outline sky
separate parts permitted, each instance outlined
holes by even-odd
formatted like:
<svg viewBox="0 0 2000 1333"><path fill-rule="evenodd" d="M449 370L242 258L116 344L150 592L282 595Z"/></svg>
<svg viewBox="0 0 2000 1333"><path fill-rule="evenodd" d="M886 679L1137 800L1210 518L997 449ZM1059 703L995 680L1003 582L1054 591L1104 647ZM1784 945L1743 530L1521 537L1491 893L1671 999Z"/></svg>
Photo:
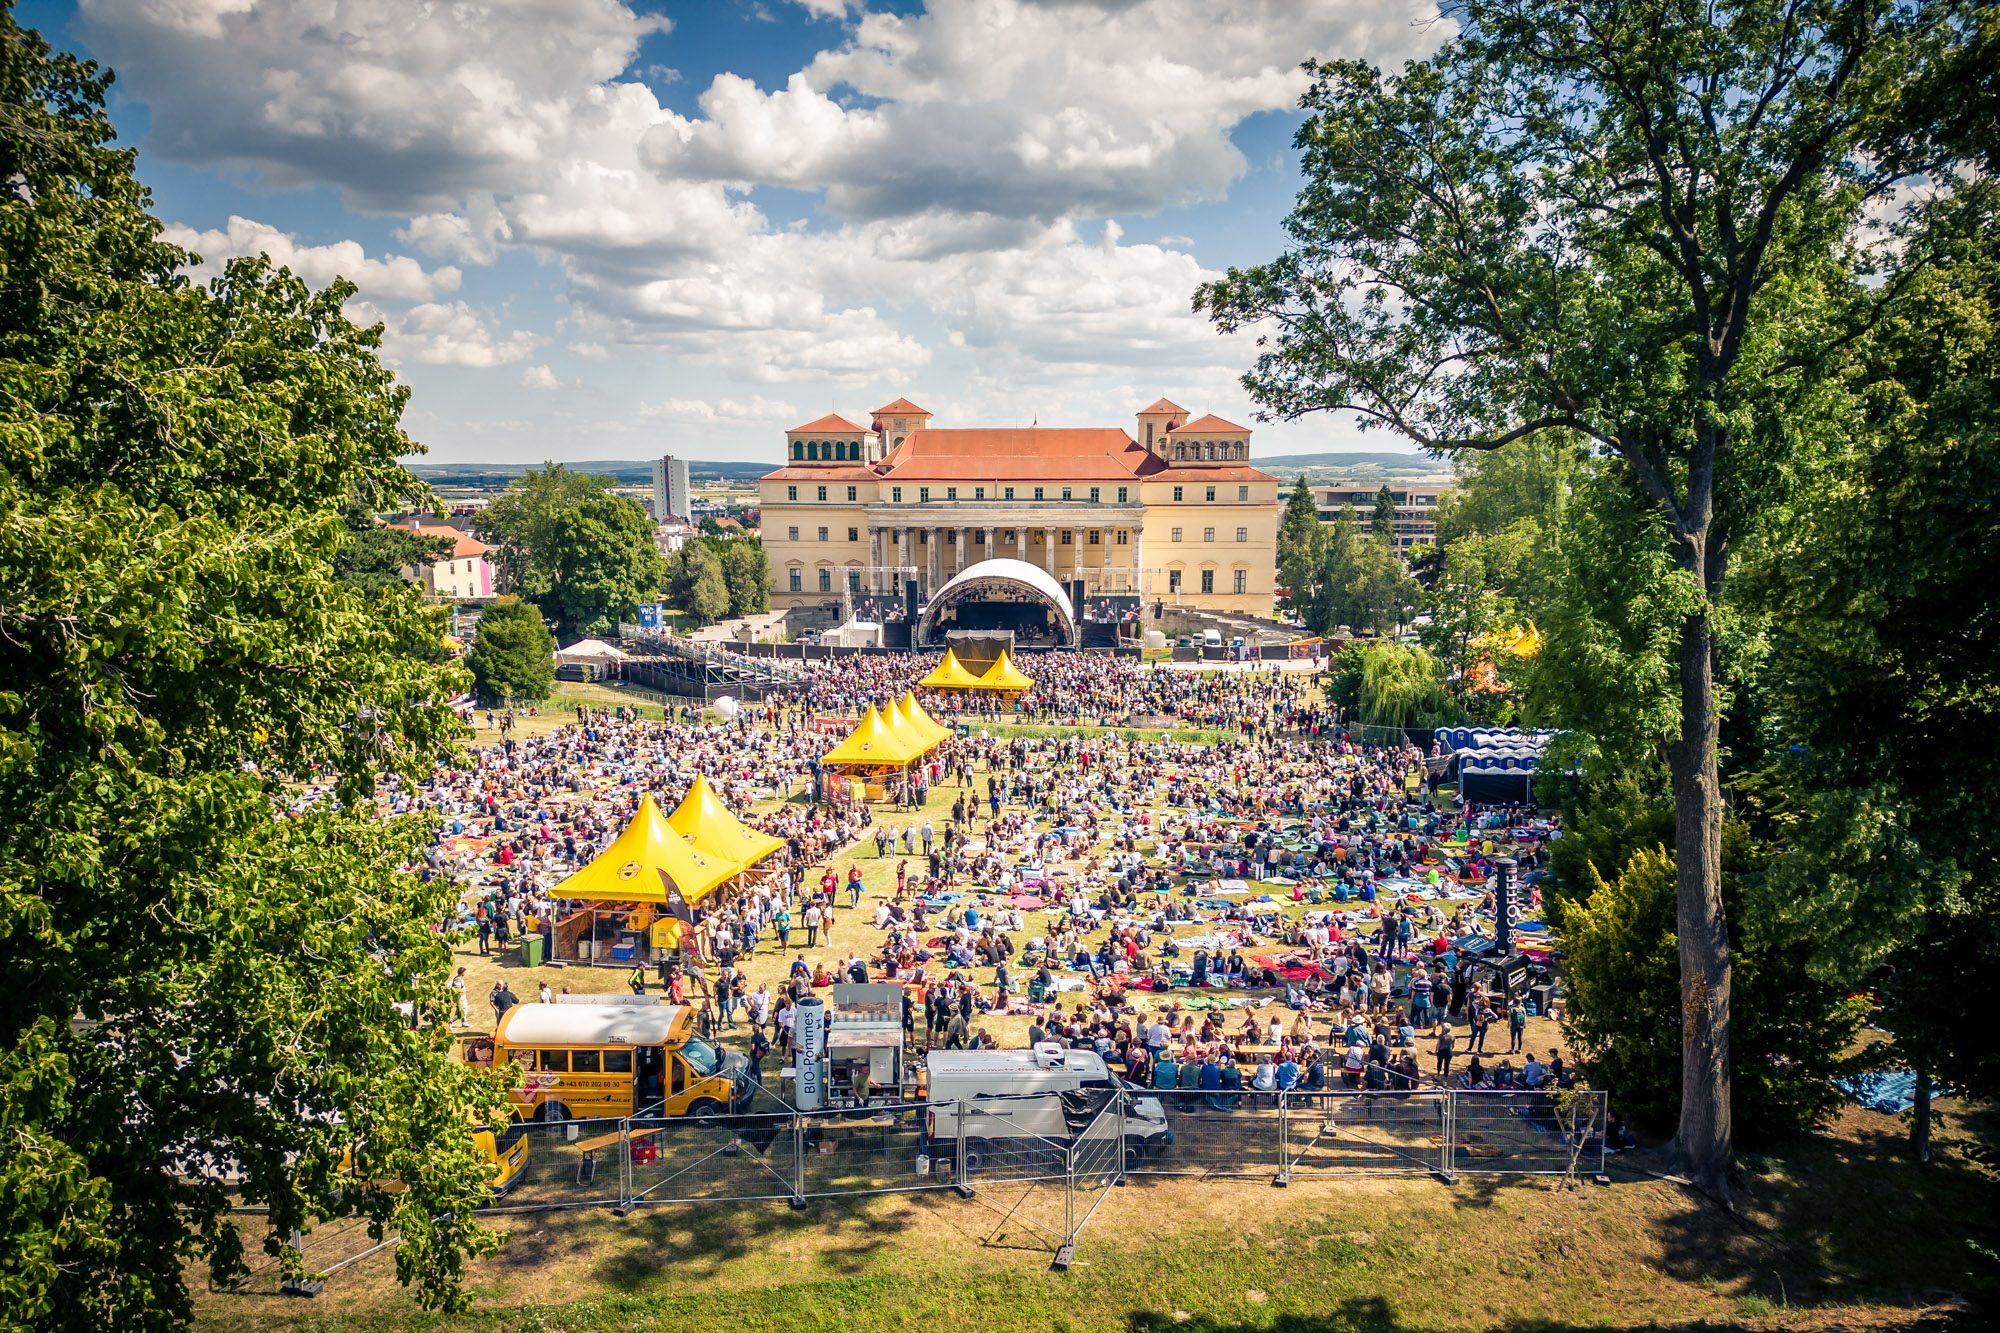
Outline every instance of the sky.
<svg viewBox="0 0 2000 1333"><path fill-rule="evenodd" d="M317 286L342 275L359 285L349 315L385 325L384 354L414 391L404 425L435 463L631 458L779 459L785 430L834 410L855 419L901 395L930 410L939 426L1124 426L1157 396L1254 427L1253 456L1409 445L1334 417L1260 425L1238 379L1255 357L1255 333L1223 337L1189 308L1195 286L1227 268L1275 258L1299 179L1293 147L1306 57L1363 58L1389 67L1425 53L1445 32L1421 0L114 0L21 0L19 21L117 71L111 112L173 241L201 255L205 273L234 256L265 253Z"/></svg>

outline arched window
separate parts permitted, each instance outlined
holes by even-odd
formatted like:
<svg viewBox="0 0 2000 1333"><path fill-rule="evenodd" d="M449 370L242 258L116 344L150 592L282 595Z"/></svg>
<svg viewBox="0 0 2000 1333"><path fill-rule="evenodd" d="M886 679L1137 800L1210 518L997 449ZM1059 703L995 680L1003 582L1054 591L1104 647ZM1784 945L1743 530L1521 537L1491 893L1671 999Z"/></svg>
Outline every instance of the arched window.
<svg viewBox="0 0 2000 1333"><path fill-rule="evenodd" d="M792 445L792 456L794 460L803 461L805 457L805 451L806 447L803 442L794 441Z"/></svg>
<svg viewBox="0 0 2000 1333"><path fill-rule="evenodd" d="M806 448L808 461L818 461L818 446L817 442L807 442Z"/></svg>
<svg viewBox="0 0 2000 1333"><path fill-rule="evenodd" d="M1186 448L1184 444L1176 443L1174 447L1174 458L1178 461L1185 461L1186 457Z"/></svg>

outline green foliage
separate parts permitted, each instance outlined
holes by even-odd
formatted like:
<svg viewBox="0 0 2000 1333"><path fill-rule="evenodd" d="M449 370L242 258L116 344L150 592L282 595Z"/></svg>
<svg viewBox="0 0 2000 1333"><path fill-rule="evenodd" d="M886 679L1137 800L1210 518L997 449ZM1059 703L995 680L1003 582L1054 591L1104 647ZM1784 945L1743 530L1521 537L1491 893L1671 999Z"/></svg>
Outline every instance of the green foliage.
<svg viewBox="0 0 2000 1333"><path fill-rule="evenodd" d="M1279 583L1287 589L1291 606L1309 618L1319 590L1327 545L1326 528L1318 516L1318 509L1305 478L1301 474L1290 494L1277 536L1276 564Z"/></svg>
<svg viewBox="0 0 2000 1333"><path fill-rule="evenodd" d="M1568 1043L1579 1053L1594 1086L1608 1088L1616 1104L1644 1123L1665 1127L1675 1122L1682 1091L1681 994L1676 919L1676 875L1672 856L1658 845L1636 851L1614 879L1598 881L1586 902L1569 908L1565 930L1568 998L1561 1025ZM1809 950L1770 931L1770 906L1755 870L1755 852L1745 830L1733 823L1725 830L1725 900L1734 962L1731 1035L1735 1055L1730 1107L1737 1133L1745 1142L1767 1141L1821 1124L1842 1100L1833 1080L1852 1068L1845 1054L1865 1016L1864 1004L1811 973Z"/></svg>
<svg viewBox="0 0 2000 1333"><path fill-rule="evenodd" d="M501 589L537 600L549 592L557 579L556 535L558 519L569 509L600 498L616 482L613 477L574 473L561 464L549 462L540 470L529 470L481 513L478 528L480 538L496 548L495 561Z"/></svg>
<svg viewBox="0 0 2000 1333"><path fill-rule="evenodd" d="M1394 527L1396 507L1392 492L1386 482L1380 489L1376 497L1371 523L1371 535L1375 541L1394 548L1396 540Z"/></svg>
<svg viewBox="0 0 2000 1333"><path fill-rule="evenodd" d="M700 624L709 624L728 613L730 602L722 557L713 546L707 543L690 543L684 550L683 575L685 582L684 599L676 603L695 616Z"/></svg>
<svg viewBox="0 0 2000 1333"><path fill-rule="evenodd" d="M1657 761L1639 764L1608 779L1584 783L1564 801L1564 836L1549 845L1553 882L1544 885L1544 901L1551 924L1562 927L1572 904L1586 900L1600 880L1616 880L1635 853L1647 848L1671 844L1674 831L1674 814L1664 768Z"/></svg>
<svg viewBox="0 0 2000 1333"><path fill-rule="evenodd" d="M1309 611L1308 626L1318 633L1326 635L1342 624L1360 632L1383 634L1395 628L1405 617L1404 608L1415 601L1417 587L1393 551L1379 542L1359 540L1351 521L1343 515L1324 527L1324 554L1319 588Z"/></svg>
<svg viewBox="0 0 2000 1333"><path fill-rule="evenodd" d="M484 610L466 662L472 673L475 693L483 703L500 704L515 700L539 702L546 699L553 689L555 642L538 607L508 596Z"/></svg>
<svg viewBox="0 0 2000 1333"><path fill-rule="evenodd" d="M568 505L556 514L549 536L550 581L548 590L538 601L555 620L562 638L615 635L619 622L636 620L638 605L655 597L665 579L666 569L654 543L655 525L639 503L620 497L601 496Z"/></svg>
<svg viewBox="0 0 2000 1333"><path fill-rule="evenodd" d="M334 559L334 570L344 584L363 591L373 592L411 582L404 577L403 570L448 559L454 547L450 539L427 537L378 521L367 511L354 506L343 514L345 538Z"/></svg>
<svg viewBox="0 0 2000 1333"><path fill-rule="evenodd" d="M370 799L380 770L425 775L462 731L447 705L464 673L402 650L438 628L410 588L355 589L337 568L349 507L385 508L421 490L396 460L416 450L398 425L407 394L377 357L380 333L344 319L349 283L316 292L262 260L235 260L205 288L177 275L190 256L167 244L103 109L108 76L25 33L0 15L0 211L0 684L0 946L10 963L0 1025L0 1322L36 1330L173 1329L188 1323L190 1264L226 1280L264 1235L355 1212L399 1233L398 1269L426 1306L459 1306L463 1260L498 1243L472 1216L486 1189L466 1132L467 1105L491 1104L492 1086L452 1059L441 1023L413 1029L394 1006L443 1015L450 954L435 929L455 894L401 872L428 832L416 820L378 820ZM328 798L294 817L275 817L290 775L316 774ZM240 1202L269 1207L269 1218L234 1217L218 1164L235 1161ZM341 1156L365 1137L371 1177L339 1178Z"/></svg>
<svg viewBox="0 0 2000 1333"><path fill-rule="evenodd" d="M1348 651L1358 675L1353 688L1355 719L1367 726L1414 727L1447 725L1463 719L1444 692L1441 669L1435 659L1419 648L1389 643L1374 643L1352 647Z"/></svg>
<svg viewBox="0 0 2000 1333"><path fill-rule="evenodd" d="M728 613L734 617L769 611L773 584L766 551L760 538L739 538L723 543L721 553L723 575L728 594Z"/></svg>

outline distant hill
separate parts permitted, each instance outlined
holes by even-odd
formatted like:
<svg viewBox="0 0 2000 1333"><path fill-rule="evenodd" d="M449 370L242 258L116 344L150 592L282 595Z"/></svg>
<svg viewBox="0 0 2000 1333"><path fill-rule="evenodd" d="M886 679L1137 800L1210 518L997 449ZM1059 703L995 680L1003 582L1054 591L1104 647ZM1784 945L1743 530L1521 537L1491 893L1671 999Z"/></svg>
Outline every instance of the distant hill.
<svg viewBox="0 0 2000 1333"><path fill-rule="evenodd" d="M435 464L417 463L409 466L409 471L421 480L435 486L500 488L529 471L538 469L542 464ZM772 462L748 462L688 460L690 481L755 478L774 470L779 464ZM564 463L572 471L613 477L622 484L650 483L652 460L596 460Z"/></svg>
<svg viewBox="0 0 2000 1333"><path fill-rule="evenodd" d="M1351 478L1405 478L1445 476L1451 472L1450 460L1436 460L1421 454L1382 452L1331 452L1327 453L1286 455L1253 459L1254 466L1288 481L1302 474L1310 480L1331 480Z"/></svg>

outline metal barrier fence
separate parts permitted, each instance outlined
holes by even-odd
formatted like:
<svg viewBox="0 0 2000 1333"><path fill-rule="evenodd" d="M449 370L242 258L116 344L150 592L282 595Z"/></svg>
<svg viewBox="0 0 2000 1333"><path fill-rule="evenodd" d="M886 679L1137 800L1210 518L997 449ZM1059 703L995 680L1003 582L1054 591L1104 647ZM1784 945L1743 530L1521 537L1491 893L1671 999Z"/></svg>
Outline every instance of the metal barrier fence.
<svg viewBox="0 0 2000 1333"><path fill-rule="evenodd" d="M1297 1180L1389 1175L1561 1175L1605 1177L1607 1095L1591 1090L1221 1091L1122 1088L799 1111L761 1087L743 1114L665 1117L659 1104L627 1119L530 1124L528 1165L489 1211L504 1213L610 1206L622 1216L647 1205L784 1200L798 1207L815 1198L950 1189L969 1199L1022 1187L1017 1200L985 1199L1002 1217L997 1232L1017 1222L1047 1240L1059 1268L1072 1259L1077 1237L1112 1188L1132 1177L1260 1177L1279 1187ZM337 1222L286 1242L292 1264L273 1260L254 1272L247 1285L278 1279L283 1290L310 1295L328 1275L396 1241L366 1237L364 1224Z"/></svg>

